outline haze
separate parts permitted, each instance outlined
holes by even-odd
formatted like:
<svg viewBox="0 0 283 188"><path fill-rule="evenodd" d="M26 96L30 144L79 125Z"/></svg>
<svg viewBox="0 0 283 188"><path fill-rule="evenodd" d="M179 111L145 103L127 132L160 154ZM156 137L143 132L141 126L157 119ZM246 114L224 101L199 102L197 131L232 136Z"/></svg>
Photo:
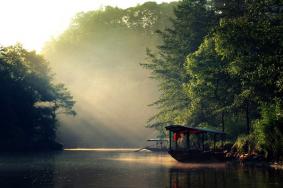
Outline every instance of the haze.
<svg viewBox="0 0 283 188"><path fill-rule="evenodd" d="M144 145L146 139L156 136L152 129L145 128L147 120L154 115L155 110L147 106L158 98L157 84L149 78L150 74L139 65L145 61L147 47L152 49L159 44L155 31L167 27L170 23L169 19L173 14L173 8L176 4L160 4L152 3L142 4L145 0L118 1L110 0L79 0L43 1L33 0L21 1L12 0L1 3L0 12L1 29L0 34L0 45L9 45L18 42L30 50L34 49L44 55L50 63L53 72L55 72L57 81L65 84L70 90L76 101L75 109L79 115L73 117L63 116L59 117L61 125L58 131L58 138L67 148L76 147L138 147ZM112 25L114 20L130 19L126 22ZM102 8L107 5L116 6L124 9ZM127 7L131 7L140 4L141 5L131 9L123 10ZM157 3L172 1L170 0L158 0ZM85 21L91 19L90 23L84 25ZM76 15L80 10L84 12Z"/></svg>
<svg viewBox="0 0 283 188"><path fill-rule="evenodd" d="M0 0L0 21L1 25L0 34L0 45L11 45L17 42L22 43L24 47L33 50L40 51L46 41L53 37L57 36L67 28L73 16L78 12L98 9L108 5L124 8L134 6L139 3L143 3L147 0L122 0L118 1L114 0ZM157 2L169 2L173 0L154 0Z"/></svg>
<svg viewBox="0 0 283 188"><path fill-rule="evenodd" d="M145 61L147 47L152 49L159 44L159 39L154 31L170 26L170 20L173 15L173 9L177 3L170 3L158 4L150 2L132 8L124 9L113 8L109 7L104 10L92 11L81 13L76 16L68 29L56 39L51 40L45 47L43 53L50 62L53 69L56 73L58 81L65 83L70 90L76 101L75 109L78 114L74 117L64 116L60 118L61 124L58 133L59 139L67 147L134 147L143 146L148 138L155 137L155 133L153 129L145 128L148 119L155 114L155 109L147 107L147 105L158 99L159 94L157 85L153 80L149 78L150 73L139 65Z"/></svg>

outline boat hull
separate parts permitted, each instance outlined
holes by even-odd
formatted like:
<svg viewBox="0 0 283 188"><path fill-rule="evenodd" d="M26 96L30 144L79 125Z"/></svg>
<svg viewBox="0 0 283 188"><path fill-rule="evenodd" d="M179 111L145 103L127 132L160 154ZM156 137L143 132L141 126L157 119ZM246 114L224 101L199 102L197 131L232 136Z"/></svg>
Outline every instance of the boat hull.
<svg viewBox="0 0 283 188"><path fill-rule="evenodd" d="M225 156L223 152L217 152L205 151L205 152L197 150L179 151L174 151L172 150L167 152L176 160L180 162L188 163L189 162L218 162L225 161Z"/></svg>

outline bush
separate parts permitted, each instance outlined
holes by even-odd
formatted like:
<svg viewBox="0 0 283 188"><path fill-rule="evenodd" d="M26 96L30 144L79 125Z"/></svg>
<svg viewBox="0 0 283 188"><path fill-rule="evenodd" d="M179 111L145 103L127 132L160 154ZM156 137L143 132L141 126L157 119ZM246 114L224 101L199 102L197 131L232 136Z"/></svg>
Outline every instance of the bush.
<svg viewBox="0 0 283 188"><path fill-rule="evenodd" d="M283 117L282 108L280 107L280 103L276 102L275 104L271 105L263 105L261 109L261 118L253 123L253 130L252 134L254 135L256 142L257 146L264 152L266 158L270 159L271 160L282 160L283 148Z"/></svg>
<svg viewBox="0 0 283 188"><path fill-rule="evenodd" d="M232 147L232 151L241 155L242 154L247 154L258 153L258 150L255 139L253 134L248 134L250 135L242 135L238 137L236 141Z"/></svg>
<svg viewBox="0 0 283 188"><path fill-rule="evenodd" d="M243 135L238 137L232 148L232 151L240 155L243 154L263 154L266 159L278 161L283 159L282 154L283 156L283 115L281 106L279 102L277 102L271 105L262 105L261 110L261 118L253 122L252 128L252 132L248 135Z"/></svg>

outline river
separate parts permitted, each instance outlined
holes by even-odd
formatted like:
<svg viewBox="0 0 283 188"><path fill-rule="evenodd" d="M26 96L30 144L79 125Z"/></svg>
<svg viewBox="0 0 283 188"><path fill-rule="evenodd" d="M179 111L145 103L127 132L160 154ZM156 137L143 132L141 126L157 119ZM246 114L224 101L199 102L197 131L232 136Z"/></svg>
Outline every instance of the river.
<svg viewBox="0 0 283 188"><path fill-rule="evenodd" d="M270 168L246 167L224 163L200 164L186 164L178 163L165 153L161 154L148 152L135 152L132 150L103 150L72 150L53 153L19 154L0 154L0 187L15 187L19 188L32 187L78 188L91 187L97 188L110 187L119 187L144 188L142 187L157 188L161 187L168 188L190 188L194 187L199 188L225 188L253 188L257 187L262 188L283 188L283 170L278 170Z"/></svg>

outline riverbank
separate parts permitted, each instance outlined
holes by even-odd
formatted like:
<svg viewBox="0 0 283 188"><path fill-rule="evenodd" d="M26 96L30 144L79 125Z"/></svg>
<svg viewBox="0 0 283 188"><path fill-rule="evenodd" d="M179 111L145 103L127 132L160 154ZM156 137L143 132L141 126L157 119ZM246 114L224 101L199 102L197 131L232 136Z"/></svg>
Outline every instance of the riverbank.
<svg viewBox="0 0 283 188"><path fill-rule="evenodd" d="M227 152L226 157L229 162L236 163L242 165L248 166L265 167L271 167L271 168L283 170L283 161L270 161L265 158L263 157L265 156L254 154L244 154L232 153L228 153Z"/></svg>

